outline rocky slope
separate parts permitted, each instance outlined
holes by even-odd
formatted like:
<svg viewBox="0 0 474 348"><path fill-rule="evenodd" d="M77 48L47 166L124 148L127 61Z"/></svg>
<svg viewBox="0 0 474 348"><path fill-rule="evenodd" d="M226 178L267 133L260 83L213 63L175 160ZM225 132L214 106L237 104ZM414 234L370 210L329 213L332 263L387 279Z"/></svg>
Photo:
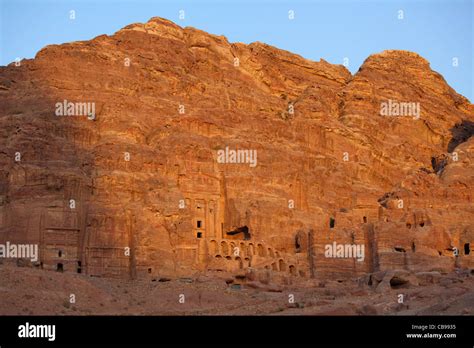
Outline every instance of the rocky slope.
<svg viewBox="0 0 474 348"><path fill-rule="evenodd" d="M111 36L101 35L89 41L47 46L32 59L0 68L0 242L40 243L41 255L40 267L111 277L133 278L187 275L206 270L240 271L248 269L292 276L325 278L355 276L395 269L450 272L457 268L473 268L473 224L474 106L448 86L442 76L431 70L428 62L414 52L387 51L369 56L354 76L346 68L323 61L315 62L262 43L241 44L191 28L182 28L164 19L152 18L147 24L131 24ZM364 259L326 257L325 248L333 243L364 245ZM256 163L219 163L219 149L256 151ZM94 103L93 115L74 108L75 116L58 116L58 103ZM391 115L380 115L388 104Z"/></svg>
<svg viewBox="0 0 474 348"><path fill-rule="evenodd" d="M265 284L257 282L250 282L242 286L230 282L229 275L215 274L190 278L139 280L131 281L103 278L88 278L75 274L66 274L0 265L0 275L3 282L0 288L0 314L5 315L277 315L463 315L474 314L473 274L459 273L420 272L406 279L406 274L396 273L397 278L408 282L395 286L390 284L395 274L377 274L372 285L368 286L365 282L352 280L343 281L310 279L304 282L297 281L283 285ZM184 295L184 301L180 301L180 295ZM71 295L75 296L71 304ZM399 295L404 295L401 302Z"/></svg>

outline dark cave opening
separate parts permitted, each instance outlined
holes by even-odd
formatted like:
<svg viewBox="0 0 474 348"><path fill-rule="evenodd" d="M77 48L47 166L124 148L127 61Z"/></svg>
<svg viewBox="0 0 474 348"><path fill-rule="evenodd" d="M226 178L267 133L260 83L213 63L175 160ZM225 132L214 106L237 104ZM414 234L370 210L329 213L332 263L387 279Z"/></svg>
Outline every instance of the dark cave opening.
<svg viewBox="0 0 474 348"><path fill-rule="evenodd" d="M396 276L395 276L391 279L390 280L390 285L392 289L396 289L405 287L409 283L408 280L402 279Z"/></svg>
<svg viewBox="0 0 474 348"><path fill-rule="evenodd" d="M451 140L449 142L447 149L448 153L452 153L455 148L460 144L466 142L474 133L474 122L466 120L463 120L461 123L457 124L452 128L450 129L452 136Z"/></svg>
<svg viewBox="0 0 474 348"><path fill-rule="evenodd" d="M248 227L246 226L242 226L230 231L226 232L227 235L232 235L230 236L236 235L242 233L243 235L243 240L250 240L251 238L251 234Z"/></svg>

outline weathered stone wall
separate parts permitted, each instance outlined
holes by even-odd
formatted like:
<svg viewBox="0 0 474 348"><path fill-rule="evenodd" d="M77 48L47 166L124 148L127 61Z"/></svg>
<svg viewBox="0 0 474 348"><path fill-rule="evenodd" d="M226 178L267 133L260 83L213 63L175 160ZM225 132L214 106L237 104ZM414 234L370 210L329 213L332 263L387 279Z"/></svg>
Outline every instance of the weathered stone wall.
<svg viewBox="0 0 474 348"><path fill-rule="evenodd" d="M43 268L79 271L95 276L120 277L177 276L219 267L236 272L251 266L316 277L352 276L383 269L400 268L420 270L472 267L473 232L472 184L473 180L473 105L459 95L418 54L402 51L387 51L370 56L354 76L342 66L312 61L261 43L241 44L191 28L184 28L155 17L145 24L133 24L110 36L102 35L92 40L45 47L34 59L0 69L0 241L40 243ZM212 240L261 245L283 256L251 254L239 257L208 251ZM420 118L380 116L381 104L389 100L421 103ZM324 247L332 243L365 245L365 260L325 258ZM79 116L55 116L56 102L95 102L95 119ZM256 151L256 165L218 162L218 151L226 148ZM458 248L460 256L454 256L453 248Z"/></svg>

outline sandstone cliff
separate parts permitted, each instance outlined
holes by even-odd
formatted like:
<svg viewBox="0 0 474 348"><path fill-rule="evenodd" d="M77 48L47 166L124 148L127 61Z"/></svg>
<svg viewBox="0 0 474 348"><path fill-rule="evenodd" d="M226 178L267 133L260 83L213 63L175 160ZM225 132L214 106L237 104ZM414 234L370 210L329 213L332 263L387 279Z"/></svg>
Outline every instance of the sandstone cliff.
<svg viewBox="0 0 474 348"><path fill-rule="evenodd" d="M164 19L152 18L147 24L131 24L111 36L101 35L89 41L47 46L32 59L0 68L0 242L40 243L41 255L40 267L104 276L137 277L182 275L211 269L237 272L250 269L306 277L350 276L392 269L423 271L473 267L473 218L474 142L473 137L474 105L454 91L439 74L431 70L428 62L414 52L386 51L369 57L354 76L345 67L321 61L315 62L262 43L241 44L191 28L182 28ZM364 259L326 257L325 248L333 243L364 245ZM218 151L244 149L256 154L256 163L219 163ZM74 116L58 116L58 104L75 103ZM388 104L393 115L381 116L381 109Z"/></svg>

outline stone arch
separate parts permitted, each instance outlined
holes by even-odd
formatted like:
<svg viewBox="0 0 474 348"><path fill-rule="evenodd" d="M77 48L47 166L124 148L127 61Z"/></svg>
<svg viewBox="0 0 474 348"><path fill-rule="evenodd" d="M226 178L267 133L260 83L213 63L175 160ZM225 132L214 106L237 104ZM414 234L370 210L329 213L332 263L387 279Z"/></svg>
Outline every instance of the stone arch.
<svg viewBox="0 0 474 348"><path fill-rule="evenodd" d="M290 265L289 267L289 271L291 275L295 276L297 275L297 271L295 266L294 265Z"/></svg>
<svg viewBox="0 0 474 348"><path fill-rule="evenodd" d="M294 245L296 254L297 253L305 252L308 251L308 247L309 243L308 238L308 233L305 232L301 230L298 230L295 235L294 240Z"/></svg>
<svg viewBox="0 0 474 348"><path fill-rule="evenodd" d="M280 255L279 251L275 251L275 257L278 258L280 257Z"/></svg>
<svg viewBox="0 0 474 348"><path fill-rule="evenodd" d="M234 256L235 254L234 255L236 245L234 244L236 243L232 242L230 244L230 255Z"/></svg>
<svg viewBox="0 0 474 348"><path fill-rule="evenodd" d="M249 243L248 247L248 251L249 251L248 255L251 256L255 255L255 248L253 244L254 243Z"/></svg>
<svg viewBox="0 0 474 348"><path fill-rule="evenodd" d="M243 269L243 262L241 258L241 257L238 256L234 259L239 262L239 269Z"/></svg>
<svg viewBox="0 0 474 348"><path fill-rule="evenodd" d="M247 247L245 243L243 242L242 241L239 245L240 256L244 257L247 256Z"/></svg>
<svg viewBox="0 0 474 348"><path fill-rule="evenodd" d="M263 256L261 257L265 256L265 249L262 244L259 243L257 246L257 250L258 256Z"/></svg>
<svg viewBox="0 0 474 348"><path fill-rule="evenodd" d="M227 242L225 241L221 241L221 250L222 254L227 255L229 254L229 247Z"/></svg>
<svg viewBox="0 0 474 348"><path fill-rule="evenodd" d="M251 267L251 261L249 257L245 257L244 261L245 261L244 263L245 267Z"/></svg>
<svg viewBox="0 0 474 348"><path fill-rule="evenodd" d="M219 253L219 246L216 240L211 240L209 243L209 254L214 255Z"/></svg>
<svg viewBox="0 0 474 348"><path fill-rule="evenodd" d="M285 261L282 259L280 259L279 262L279 270L282 272L286 272L287 270Z"/></svg>
<svg viewBox="0 0 474 348"><path fill-rule="evenodd" d="M230 257L229 255L225 257L225 259L230 260L232 260L231 255Z"/></svg>
<svg viewBox="0 0 474 348"><path fill-rule="evenodd" d="M215 258L218 259L222 259L222 256L218 254L219 255L215 255Z"/></svg>
<svg viewBox="0 0 474 348"><path fill-rule="evenodd" d="M272 258L274 258L275 255L274 254L273 249L269 247L268 250L267 248L268 253L267 255Z"/></svg>
<svg viewBox="0 0 474 348"><path fill-rule="evenodd" d="M276 262L275 262L270 266L272 266L272 270L274 271L278 271L278 267Z"/></svg>

